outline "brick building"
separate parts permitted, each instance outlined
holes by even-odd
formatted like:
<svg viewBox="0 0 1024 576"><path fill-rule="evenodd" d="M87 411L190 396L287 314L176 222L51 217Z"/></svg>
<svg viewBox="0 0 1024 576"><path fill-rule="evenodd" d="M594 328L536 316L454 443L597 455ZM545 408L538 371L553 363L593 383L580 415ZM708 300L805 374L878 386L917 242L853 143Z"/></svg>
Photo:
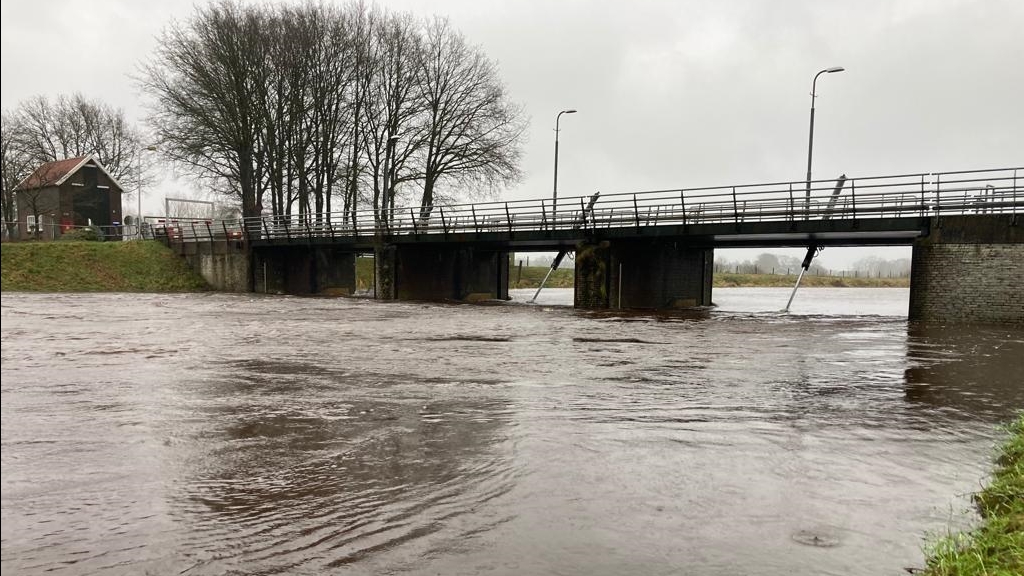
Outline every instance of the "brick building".
<svg viewBox="0 0 1024 576"><path fill-rule="evenodd" d="M122 222L122 200L123 188L94 155L49 162L42 165L15 187L17 207L18 228L22 239L54 239L74 227L97 226L108 236L119 236Z"/></svg>

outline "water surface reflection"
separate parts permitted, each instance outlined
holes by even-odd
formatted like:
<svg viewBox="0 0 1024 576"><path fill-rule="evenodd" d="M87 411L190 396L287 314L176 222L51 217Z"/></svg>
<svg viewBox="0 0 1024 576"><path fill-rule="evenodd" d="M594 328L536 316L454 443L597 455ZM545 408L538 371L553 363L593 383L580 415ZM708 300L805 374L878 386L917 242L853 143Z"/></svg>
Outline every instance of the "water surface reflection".
<svg viewBox="0 0 1024 576"><path fill-rule="evenodd" d="M987 471L995 425L1024 404L1020 358L1024 352L1024 333L1014 328L942 328L909 325L903 317L843 314L843 295L819 293L837 309L804 316L722 309L691 314L596 314L543 306L470 306L213 295L5 295L3 301L2 568L17 573L247 573L578 574L667 573L720 574L897 574L919 563L922 534L968 521L966 497Z"/></svg>

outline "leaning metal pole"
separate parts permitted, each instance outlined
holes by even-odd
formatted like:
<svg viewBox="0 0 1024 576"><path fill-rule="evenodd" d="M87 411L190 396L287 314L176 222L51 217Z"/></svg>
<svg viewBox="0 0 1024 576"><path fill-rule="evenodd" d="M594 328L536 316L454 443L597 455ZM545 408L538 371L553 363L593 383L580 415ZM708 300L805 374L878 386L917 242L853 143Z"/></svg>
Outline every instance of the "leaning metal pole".
<svg viewBox="0 0 1024 576"><path fill-rule="evenodd" d="M806 268L801 268L801 270L795 285L788 300L783 312L788 313L791 304L793 300L801 282L803 276L807 270Z"/></svg>
<svg viewBox="0 0 1024 576"><path fill-rule="evenodd" d="M533 297L527 303L534 303L546 284L550 276L559 266L567 251L563 249L559 251L557 255Z"/></svg>
<svg viewBox="0 0 1024 576"><path fill-rule="evenodd" d="M804 260L801 265L801 271L792 292L786 305L782 312L788 313L789 309L801 282L803 275L808 269L819 247L813 243L808 246L808 250ZM847 179L846 175L842 174L836 181L836 185L825 209L825 213L821 219L828 220L830 217ZM809 217L809 205L807 212Z"/></svg>
<svg viewBox="0 0 1024 576"><path fill-rule="evenodd" d="M534 296L527 303L534 303L542 290L553 271L558 268L562 260L568 251L563 249L558 252L556 257L553 261L550 269L546 274ZM597 192L591 196L587 205L583 211L580 222L574 227L578 229L581 226L585 227L587 215L593 216L594 207L601 193Z"/></svg>

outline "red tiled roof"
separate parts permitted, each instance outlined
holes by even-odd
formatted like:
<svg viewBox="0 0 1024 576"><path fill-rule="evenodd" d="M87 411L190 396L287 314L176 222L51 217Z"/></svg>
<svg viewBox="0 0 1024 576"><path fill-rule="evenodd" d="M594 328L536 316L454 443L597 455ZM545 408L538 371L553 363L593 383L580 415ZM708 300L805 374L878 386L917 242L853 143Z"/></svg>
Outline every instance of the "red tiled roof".
<svg viewBox="0 0 1024 576"><path fill-rule="evenodd" d="M56 185L83 162L88 156L79 157L50 162L40 165L31 175L18 184L15 190L28 190Z"/></svg>

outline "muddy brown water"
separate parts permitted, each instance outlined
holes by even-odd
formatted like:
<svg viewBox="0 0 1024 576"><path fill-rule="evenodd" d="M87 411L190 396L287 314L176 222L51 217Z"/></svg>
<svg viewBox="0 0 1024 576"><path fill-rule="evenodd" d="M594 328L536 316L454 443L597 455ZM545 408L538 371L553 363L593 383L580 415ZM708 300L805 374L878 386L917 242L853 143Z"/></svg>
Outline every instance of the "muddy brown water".
<svg viewBox="0 0 1024 576"><path fill-rule="evenodd" d="M546 292L540 305L456 305L236 295L3 294L2 304L2 569L4 574L899 574L923 562L921 547L930 534L972 523L969 498L987 474L998 425L1024 404L1024 329L1006 327L922 327L905 320L906 290L802 290L791 315L777 314L789 290L715 289L719 310L670 315L587 313L549 304L572 300L567 291Z"/></svg>

